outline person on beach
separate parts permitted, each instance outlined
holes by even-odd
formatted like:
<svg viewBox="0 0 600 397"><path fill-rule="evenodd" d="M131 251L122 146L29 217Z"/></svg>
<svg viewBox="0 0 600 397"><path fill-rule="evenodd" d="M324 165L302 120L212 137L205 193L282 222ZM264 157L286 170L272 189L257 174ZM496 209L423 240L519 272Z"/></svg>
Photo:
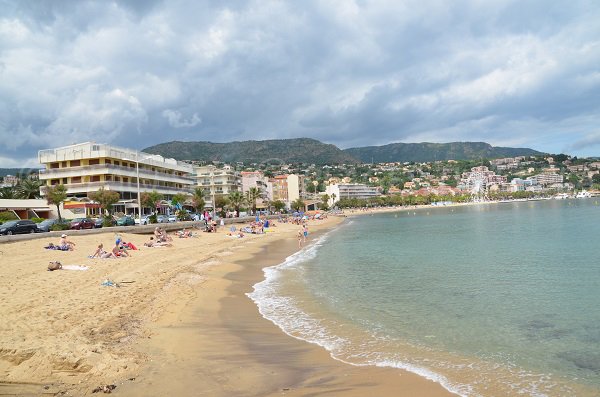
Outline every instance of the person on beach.
<svg viewBox="0 0 600 397"><path fill-rule="evenodd" d="M95 258L97 257L102 259L111 258L116 258L116 257L112 252L108 252L103 249L103 245L102 243L98 245L97 249L94 253L94 254L89 257L91 258Z"/></svg>
<svg viewBox="0 0 600 397"><path fill-rule="evenodd" d="M172 244L167 242L159 242L154 240L154 237L150 237L150 239L149 241L144 243L144 246L149 247L168 247L172 246Z"/></svg>
<svg viewBox="0 0 600 397"><path fill-rule="evenodd" d="M61 250L66 250L70 251L74 250L74 246L77 245L71 241L67 240L67 236L66 234L62 234L59 242L59 246Z"/></svg>
<svg viewBox="0 0 600 397"><path fill-rule="evenodd" d="M126 251L122 245L120 245L120 241L117 241L114 248L113 247L112 254L114 254L116 258L120 257L130 257L130 254Z"/></svg>
<svg viewBox="0 0 600 397"><path fill-rule="evenodd" d="M308 234L308 229L306 223L303 227L303 241L305 244Z"/></svg>
<svg viewBox="0 0 600 397"><path fill-rule="evenodd" d="M303 232L302 230L298 230L297 235L298 243L298 247L301 248L303 244Z"/></svg>

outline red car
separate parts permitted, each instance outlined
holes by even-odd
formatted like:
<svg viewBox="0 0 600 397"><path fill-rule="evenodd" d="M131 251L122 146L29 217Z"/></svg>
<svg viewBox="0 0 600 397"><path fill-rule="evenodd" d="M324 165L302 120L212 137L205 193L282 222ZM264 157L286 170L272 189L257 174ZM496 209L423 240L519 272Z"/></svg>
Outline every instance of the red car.
<svg viewBox="0 0 600 397"><path fill-rule="evenodd" d="M70 226L71 229L77 229L75 230L86 229L91 229L95 227L95 222L92 220L88 218L76 218L71 221Z"/></svg>

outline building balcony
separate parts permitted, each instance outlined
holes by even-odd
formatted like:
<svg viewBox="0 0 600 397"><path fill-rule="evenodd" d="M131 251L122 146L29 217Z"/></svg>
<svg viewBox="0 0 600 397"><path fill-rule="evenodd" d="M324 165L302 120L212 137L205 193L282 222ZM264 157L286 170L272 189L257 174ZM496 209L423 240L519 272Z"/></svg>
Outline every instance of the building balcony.
<svg viewBox="0 0 600 397"><path fill-rule="evenodd" d="M120 192L130 192L135 193L138 191L138 187L137 183L106 181L108 182L100 182L78 183L64 184L67 190L67 194L88 193L97 191L101 188L108 190ZM191 187L185 188L178 188L169 186L146 184L140 184L139 186L140 192L150 192L155 190L159 193L167 195L173 195L179 193L191 193L192 191Z"/></svg>
<svg viewBox="0 0 600 397"><path fill-rule="evenodd" d="M74 177L98 175L115 175L134 178L138 177L136 168L131 167L119 166L108 164L101 164L99 165L81 166L77 167L61 168L40 170L39 176L40 180L57 179L70 177ZM195 183L194 179L186 176L181 176L159 171L151 171L140 167L139 172L140 178L191 185Z"/></svg>

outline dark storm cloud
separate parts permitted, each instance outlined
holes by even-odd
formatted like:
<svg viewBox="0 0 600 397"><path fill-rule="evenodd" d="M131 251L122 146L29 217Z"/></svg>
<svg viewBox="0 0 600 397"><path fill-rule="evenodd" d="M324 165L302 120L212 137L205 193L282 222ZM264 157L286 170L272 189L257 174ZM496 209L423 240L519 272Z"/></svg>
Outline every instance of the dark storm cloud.
<svg viewBox="0 0 600 397"><path fill-rule="evenodd" d="M89 140L139 148L174 139L220 141L308 136L346 147L396 142L472 140L507 146L527 146L550 152L569 151L581 155L600 154L600 140L597 135L600 112L600 4L590 1L555 3L544 1L400 1L225 2L221 1L63 1L29 2L0 0L0 166L34 165L36 150Z"/></svg>

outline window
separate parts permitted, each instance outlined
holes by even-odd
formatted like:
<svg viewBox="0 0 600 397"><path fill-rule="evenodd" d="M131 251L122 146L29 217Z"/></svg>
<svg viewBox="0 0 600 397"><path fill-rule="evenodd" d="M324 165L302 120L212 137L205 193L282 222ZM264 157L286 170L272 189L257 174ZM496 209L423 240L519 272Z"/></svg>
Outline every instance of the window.
<svg viewBox="0 0 600 397"><path fill-rule="evenodd" d="M109 159L105 159L105 164L111 164L111 160Z"/></svg>
<svg viewBox="0 0 600 397"><path fill-rule="evenodd" d="M72 177L71 179L71 183L81 183L81 177Z"/></svg>
<svg viewBox="0 0 600 397"><path fill-rule="evenodd" d="M57 162L55 163L51 163L50 165L50 169L55 169L59 168L59 163Z"/></svg>
<svg viewBox="0 0 600 397"><path fill-rule="evenodd" d="M91 176L91 182L99 182L100 180L100 176L98 175L93 175L95 176Z"/></svg>
<svg viewBox="0 0 600 397"><path fill-rule="evenodd" d="M114 164L118 166L120 165L120 162L118 161L114 161Z"/></svg>
<svg viewBox="0 0 600 397"><path fill-rule="evenodd" d="M89 161L89 165L98 165L99 163L99 159L90 159Z"/></svg>
<svg viewBox="0 0 600 397"><path fill-rule="evenodd" d="M72 160L70 165L73 167L79 166L81 165L81 161L79 160Z"/></svg>
<svg viewBox="0 0 600 397"><path fill-rule="evenodd" d="M90 150L95 151L99 151L100 149L100 145L92 145L92 149Z"/></svg>

